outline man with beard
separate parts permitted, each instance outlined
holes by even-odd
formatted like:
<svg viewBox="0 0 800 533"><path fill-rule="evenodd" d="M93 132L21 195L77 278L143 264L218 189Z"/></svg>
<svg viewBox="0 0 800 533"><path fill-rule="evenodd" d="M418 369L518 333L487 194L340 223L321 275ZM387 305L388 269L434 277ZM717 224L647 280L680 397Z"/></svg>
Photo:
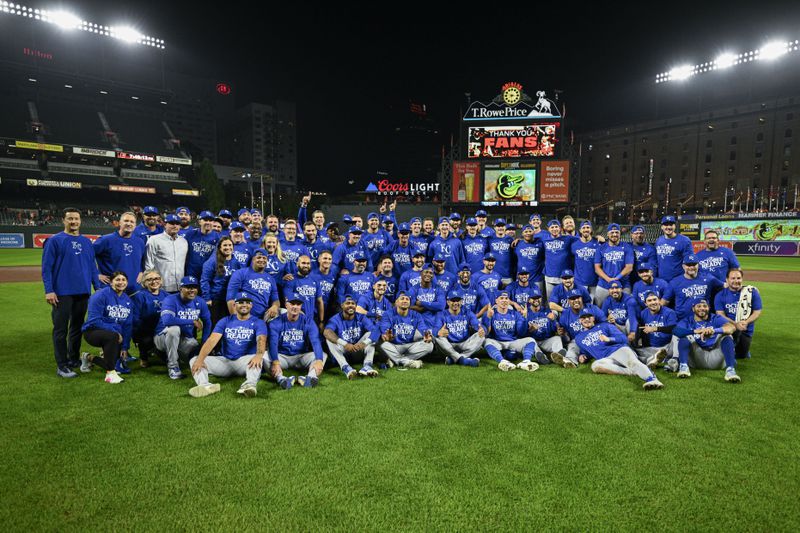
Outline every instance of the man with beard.
<svg viewBox="0 0 800 533"><path fill-rule="evenodd" d="M634 268L630 275L630 280L632 284L639 280L638 273L640 267L644 264L653 265L657 265L657 254L654 246L645 241L645 232L643 226L638 225L631 227L631 244L634 254ZM652 275L657 276L657 272L655 270Z"/></svg>
<svg viewBox="0 0 800 533"><path fill-rule="evenodd" d="M310 315L301 313L304 300L293 296L286 301L286 313L271 321L268 326L269 332L269 358L272 376L281 387L287 390L293 386L296 380L295 376L285 377L282 371L294 369L306 371L307 375L298 377L300 384L305 387L316 387L323 369L325 358L320 341L318 328ZM301 259L307 259L310 266L310 259L304 255Z"/></svg>
<svg viewBox="0 0 800 533"><path fill-rule="evenodd" d="M674 292L674 307L679 320L689 319L692 315L692 302L698 298L703 298L708 302L712 301L717 291L723 288L723 283L716 278L708 274L699 272L699 264L695 255L691 254L683 259L684 275L674 278L670 284Z"/></svg>
<svg viewBox="0 0 800 533"><path fill-rule="evenodd" d="M736 267L728 271L727 280L727 288L722 289L715 297L714 304L717 314L724 317L736 327L733 336L736 358L749 358L752 339L754 332L754 323L760 317L762 310L762 300L758 291L754 286L743 286L743 272Z"/></svg>
<svg viewBox="0 0 800 533"><path fill-rule="evenodd" d="M193 229L191 226L191 212L188 207L183 206L177 208L175 212L179 219L181 228L178 234L185 238L187 233Z"/></svg>
<svg viewBox="0 0 800 533"><path fill-rule="evenodd" d="M484 266L482 270L474 274L473 278L476 283L482 287L490 302L495 301L503 285L501 277L494 269L496 262L496 258L492 252L487 252L484 256L483 262Z"/></svg>
<svg viewBox="0 0 800 533"><path fill-rule="evenodd" d="M255 250L262 247L262 240L263 230L260 225L251 223L249 226L242 224L250 231L245 234L246 241L250 250L251 258Z"/></svg>
<svg viewBox="0 0 800 533"><path fill-rule="evenodd" d="M568 342L567 349L567 353L562 364L566 368L576 368L578 365L578 358L580 350L575 341L575 337L582 329L580 318L580 313L585 310L589 310L593 312L595 319L595 323L605 322L605 317L601 309L592 304L584 305L580 291L572 290L568 295L568 306L564 308L558 318L558 323L557 332L561 336Z"/></svg>
<svg viewBox="0 0 800 533"><path fill-rule="evenodd" d="M464 255L461 241L458 238L451 234L449 220L445 217L441 217L439 221L439 235L428 245L427 256L430 261L435 255L442 255L445 259L445 269L450 272L455 274L458 269L458 265L464 261Z"/></svg>
<svg viewBox="0 0 800 533"><path fill-rule="evenodd" d="M534 239L535 233L535 229L530 225L525 225L522 230L522 239L515 241L514 246L514 254L518 273L524 268L529 274L529 280L531 284L536 286L543 294L545 290L544 281L544 245L541 240Z"/></svg>
<svg viewBox="0 0 800 533"><path fill-rule="evenodd" d="M638 306L633 297L623 292L621 284L617 281L613 281L609 286L609 296L604 302L601 308L605 314L609 323L615 326L627 335L629 342L633 342L638 326Z"/></svg>
<svg viewBox="0 0 800 533"><path fill-rule="evenodd" d="M373 274L366 272L367 260L362 250L356 250L353 255L353 267L352 272L341 275L337 284L337 299L340 305L349 294L357 302L358 298L369 294L371 290L374 279Z"/></svg>
<svg viewBox="0 0 800 533"><path fill-rule="evenodd" d="M527 308L531 295L537 292L541 293L536 286L529 283L530 275L525 266L517 268L517 280L506 287L509 293L512 305L517 311L522 312L522 309Z"/></svg>
<svg viewBox="0 0 800 533"><path fill-rule="evenodd" d="M464 231L461 227L461 215L456 212L452 212L449 218L452 232L455 236L459 238L463 235Z"/></svg>
<svg viewBox="0 0 800 533"><path fill-rule="evenodd" d="M595 255L595 271L599 278L594 300L600 307L608 296L610 283L617 280L626 292L630 293L630 286L629 275L633 268L634 256L631 244L620 242L620 228L618 224L612 222L607 229L607 242L599 247Z"/></svg>
<svg viewBox="0 0 800 533"><path fill-rule="evenodd" d="M187 232L185 238L188 245L188 252L186 260L185 274L200 279L202 272L203 265L211 256L215 252L216 244L219 239L219 234L212 230L211 224L214 218L213 214L209 211L204 211L199 214L200 223L200 227Z"/></svg>
<svg viewBox="0 0 800 533"><path fill-rule="evenodd" d="M422 314L422 318L427 322L431 323L434 316L445 309L445 296L442 290L434 281L434 274L433 267L429 264L425 264L421 272L420 281L419 286L407 293L409 297L411 309Z"/></svg>
<svg viewBox="0 0 800 533"><path fill-rule="evenodd" d="M640 334L643 340L643 346L635 349L641 362L645 363L649 368L654 368L665 360L673 357L673 338L672 333L677 323L677 316L673 310L663 305L659 295L652 291L645 293L645 302L646 308L639 312L638 318ZM672 370L677 370L677 366Z"/></svg>
<svg viewBox="0 0 800 533"><path fill-rule="evenodd" d="M433 324L432 331L436 334L435 343L446 355L445 364L456 364L475 367L479 365L479 359L472 357L482 346L485 335L485 330L475 315L470 310L462 308L462 295L458 289L454 289L447 296L447 309L438 314Z"/></svg>
<svg viewBox="0 0 800 533"><path fill-rule="evenodd" d="M412 268L401 275L398 284L398 289L408 293L419 285L421 272L424 264L425 264L425 254L420 251L416 251L412 257Z"/></svg>
<svg viewBox="0 0 800 533"><path fill-rule="evenodd" d="M646 308L646 293L653 292L659 297L662 306L668 306L674 295L673 291L668 282L659 278L654 278L654 267L649 263L644 263L639 266L638 276L639 280L634 285L632 291L632 295L642 309Z"/></svg>
<svg viewBox="0 0 800 533"><path fill-rule="evenodd" d="M673 332L678 339L678 347L679 369L677 374L678 378L689 378L691 374L689 368L712 369L725 369L724 378L726 382L739 383L741 379L736 372L736 365L735 348L732 335L736 330L735 325L725 318L719 315L710 315L708 302L703 296L691 300L692 316L680 321Z"/></svg>
<svg viewBox="0 0 800 533"><path fill-rule="evenodd" d="M146 244L150 237L157 235L163 232L165 228L158 224L159 216L159 210L153 206L145 206L143 210L143 219L142 223L138 225L134 231L134 235L140 238Z"/></svg>
<svg viewBox="0 0 800 533"><path fill-rule="evenodd" d="M321 317L324 316L324 303L320 293L318 278L312 274L311 258L307 255L301 255L297 261L297 272L293 277L293 279L287 282L284 287L284 298L286 302L292 299L298 299L302 301L302 312L318 324L321 322Z"/></svg>
<svg viewBox="0 0 800 533"><path fill-rule="evenodd" d="M374 276L375 280L384 280L387 284L386 297L392 302L394 302L396 293L398 292L399 278L394 273L394 265L390 256L386 255L378 259L378 269Z"/></svg>
<svg viewBox="0 0 800 533"><path fill-rule="evenodd" d="M447 294L457 282L457 276L445 269L446 262L444 256L438 254L433 257L432 264L434 271L434 281L440 288L444 294Z"/></svg>
<svg viewBox="0 0 800 533"><path fill-rule="evenodd" d="M572 291L579 291L584 305L592 304L592 298L587 288L576 283L574 271L566 268L561 274L561 284L556 286L553 290L548 304L550 309L558 313L562 312L568 305L568 300L569 296Z"/></svg>
<svg viewBox="0 0 800 533"><path fill-rule="evenodd" d="M503 285L509 285L513 280L511 270L511 261L513 253L512 249L512 245L514 238L506 235L506 223L504 219L498 218L494 222L495 235L486 239L487 245L487 251L492 253L495 258L495 262L494 271L501 277Z"/></svg>
<svg viewBox="0 0 800 533"><path fill-rule="evenodd" d="M375 342L379 337L380 333L374 323L365 315L355 313L356 303L351 295L347 295L341 305L341 311L333 316L328 322L323 332L330 353L343 372L349 380L355 379L359 374L366 377L375 377L379 374L373 367L375 352ZM350 364L358 358L363 358L363 365L361 371L357 372Z"/></svg>
<svg viewBox="0 0 800 533"><path fill-rule="evenodd" d="M393 241L392 236L380 226L379 214L372 212L367 215L367 230L362 234L361 241L367 255L369 263L374 266L377 266L380 259Z"/></svg>
<svg viewBox="0 0 800 533"><path fill-rule="evenodd" d="M230 226L233 221L233 216L230 210L223 209L218 212L217 216L221 221L222 227L221 232L221 236L229 235L230 230Z"/></svg>
<svg viewBox="0 0 800 533"><path fill-rule="evenodd" d="M336 271L332 267L332 253L329 251L322 251L318 257L318 264L314 271L314 275L318 280L319 294L323 302L323 314L319 316L320 323L324 323L332 313L332 309L336 300L333 292L335 288L338 275Z"/></svg>
<svg viewBox="0 0 800 533"><path fill-rule="evenodd" d="M124 212L119 219L119 227L118 231L105 235L96 240L93 245L101 282L107 285L110 283L110 277L113 272L118 271L124 272L129 281L126 291L130 296L139 290L146 248L144 243L140 238L136 238L133 234L136 224L136 215L132 212Z"/></svg>
<svg viewBox="0 0 800 533"><path fill-rule="evenodd" d="M488 213L483 209L476 211L475 217L478 224L478 234L484 238L488 238L495 235L495 230L487 225Z"/></svg>
<svg viewBox="0 0 800 533"><path fill-rule="evenodd" d="M251 224L252 220L251 212L245 208L241 208L237 213L238 221L247 227Z"/></svg>
<svg viewBox="0 0 800 533"><path fill-rule="evenodd" d="M258 318L267 320L277 317L280 311L280 303L276 281L265 269L267 264L268 253L264 248L258 248L251 259L251 268L244 268L236 271L231 277L228 285L226 298L230 314L235 313L234 298L244 291L249 295L253 304L251 313Z"/></svg>
<svg viewBox="0 0 800 533"><path fill-rule="evenodd" d="M269 214L266 218L266 231L279 235L280 229L279 218L273 214ZM261 225L261 217L259 211L254 209L253 212L253 221Z"/></svg>
<svg viewBox="0 0 800 533"><path fill-rule="evenodd" d="M357 226L351 226L348 233L347 240L335 248L333 252L333 263L341 275L347 275L353 268L354 257L358 254L364 255L365 260L368 260L365 249L360 242L363 231ZM371 269L371 264L366 266Z"/></svg>
<svg viewBox="0 0 800 533"><path fill-rule="evenodd" d="M465 260L475 272L479 271L483 265L483 257L486 252L486 239L478 233L478 225L475 218L468 218L466 221L466 230L461 237L462 245Z"/></svg>
<svg viewBox="0 0 800 533"><path fill-rule="evenodd" d="M554 318L554 313L543 307L542 302L542 295L538 288L534 287L530 297L526 317L529 335L536 341L538 349L535 354L538 363L543 364L555 363L563 367L566 360L566 350L563 345L563 341L557 332L558 328Z"/></svg>
<svg viewBox="0 0 800 533"><path fill-rule="evenodd" d="M462 296L462 308L469 310L475 314L477 318L481 318L490 308L490 303L488 297L482 287L472 279L472 272L470 266L466 263L462 263L458 273L458 282L454 289L458 290Z"/></svg>
<svg viewBox="0 0 800 533"><path fill-rule="evenodd" d="M430 354L433 350L433 337L429 321L424 320L420 314L410 308L411 300L408 294L402 291L397 294L394 312L384 315L380 323L381 338L383 342L379 345L379 349L390 359L392 363L403 368L417 369L422 367L422 358Z"/></svg>
<svg viewBox="0 0 800 533"><path fill-rule="evenodd" d="M720 281L725 282L728 271L732 269L736 269L740 268L740 264L735 254L732 249L720 246L717 230L709 230L705 232L705 249L696 254L699 264L700 270L711 275Z"/></svg>
<svg viewBox="0 0 800 533"><path fill-rule="evenodd" d="M303 236L302 243L308 251L311 259L312 267L316 269L319 254L323 251L329 251L333 249L333 246L329 239L322 240L319 235L316 226L313 222L309 221L303 224Z"/></svg>
<svg viewBox="0 0 800 533"><path fill-rule="evenodd" d="M390 244L386 251L393 261L395 275L399 279L403 273L412 268L412 257L416 251L410 242L410 236L411 230L409 224L405 223L400 223L398 230L398 239Z"/></svg>
<svg viewBox="0 0 800 533"><path fill-rule="evenodd" d="M541 233L533 238L540 240L544 243L545 256L545 265L544 269L546 294L549 301L553 289L562 282L559 277L563 270L571 268L572 264L572 257L571 246L578 239L572 236L562 235L560 223L555 218L548 223L548 234Z"/></svg>
<svg viewBox="0 0 800 533"><path fill-rule="evenodd" d="M565 215L562 219L563 234L572 236L576 236L575 223L574 218L570 215Z"/></svg>
<svg viewBox="0 0 800 533"><path fill-rule="evenodd" d="M586 287L592 299L595 297L598 276L595 269L595 258L597 250L600 246L597 240L593 238L592 234L593 230L591 222L585 221L581 223L579 231L579 240L574 241L571 247L571 251L574 258L574 271L576 283L581 286Z"/></svg>
<svg viewBox="0 0 800 533"><path fill-rule="evenodd" d="M682 274L681 267L684 259L693 253L693 247L691 241L685 236L676 234L676 220L674 216L668 215L662 218L661 223L661 227L663 234L657 239L655 244L657 259L657 265L656 270L661 278L668 282Z"/></svg>

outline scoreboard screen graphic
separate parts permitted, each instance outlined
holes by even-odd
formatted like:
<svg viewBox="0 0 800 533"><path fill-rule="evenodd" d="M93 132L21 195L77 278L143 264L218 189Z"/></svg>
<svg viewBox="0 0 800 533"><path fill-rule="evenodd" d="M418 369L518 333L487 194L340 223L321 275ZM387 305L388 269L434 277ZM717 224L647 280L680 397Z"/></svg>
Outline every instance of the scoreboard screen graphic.
<svg viewBox="0 0 800 533"><path fill-rule="evenodd" d="M482 204L486 206L503 206L507 207L522 206L536 206L536 188L537 170L535 164L524 164L505 163L501 164L486 165L484 172L484 188Z"/></svg>
<svg viewBox="0 0 800 533"><path fill-rule="evenodd" d="M555 157L559 134L560 122L550 122L522 125L468 127L468 158L473 159L481 158L486 159L539 158Z"/></svg>

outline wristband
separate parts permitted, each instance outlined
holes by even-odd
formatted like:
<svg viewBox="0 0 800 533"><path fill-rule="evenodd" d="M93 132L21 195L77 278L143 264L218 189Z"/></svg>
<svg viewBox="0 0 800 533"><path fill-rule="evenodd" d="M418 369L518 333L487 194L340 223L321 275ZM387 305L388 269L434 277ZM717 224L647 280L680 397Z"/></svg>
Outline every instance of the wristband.
<svg viewBox="0 0 800 533"><path fill-rule="evenodd" d="M336 344L342 347L346 347L348 343L342 339L341 338L336 341Z"/></svg>

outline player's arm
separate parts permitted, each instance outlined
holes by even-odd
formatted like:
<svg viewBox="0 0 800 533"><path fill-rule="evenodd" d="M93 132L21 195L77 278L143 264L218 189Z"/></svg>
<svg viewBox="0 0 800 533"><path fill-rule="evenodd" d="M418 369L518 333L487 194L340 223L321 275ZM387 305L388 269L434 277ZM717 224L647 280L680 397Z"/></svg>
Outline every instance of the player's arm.
<svg viewBox="0 0 800 533"><path fill-rule="evenodd" d="M199 353L191 369L192 374L195 374L205 367L204 361L216 346L222 337L221 333L216 331L210 334L203 344Z"/></svg>

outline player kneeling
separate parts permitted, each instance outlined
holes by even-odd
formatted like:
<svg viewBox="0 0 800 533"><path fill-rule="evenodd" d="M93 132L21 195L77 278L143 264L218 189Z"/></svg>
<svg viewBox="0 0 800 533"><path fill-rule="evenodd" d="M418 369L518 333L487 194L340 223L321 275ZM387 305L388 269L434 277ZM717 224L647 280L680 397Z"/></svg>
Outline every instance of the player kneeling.
<svg viewBox="0 0 800 533"><path fill-rule="evenodd" d="M463 294L459 289L449 291L447 298L447 304L448 308L437 315L432 330L436 332L435 343L446 355L446 363L477 367L480 359L470 357L482 347L485 335L485 331L476 317L469 309L462 308ZM476 332L470 334L470 328Z"/></svg>
<svg viewBox="0 0 800 533"><path fill-rule="evenodd" d="M646 365L640 362L635 352L629 347L626 335L613 325L606 323L595 324L594 310L584 309L580 314L580 320L583 330L576 334L575 341L580 353L578 362L583 363L589 358L595 359L591 366L592 372L602 374L635 375L644 380L644 389L661 389L663 385Z"/></svg>
<svg viewBox="0 0 800 533"><path fill-rule="evenodd" d="M498 363L498 370L507 371L517 368L531 372L538 369L539 365L531 360L538 348L535 341L530 337L526 337L528 329L526 317L510 307L510 300L509 293L504 290L497 295L495 308L486 313L484 320L484 326L487 331L487 336L484 342L484 346L489 356ZM501 350L507 351L509 358L514 358L516 354L521 352L523 361L516 365L503 356Z"/></svg>
<svg viewBox="0 0 800 533"><path fill-rule="evenodd" d="M312 317L301 313L304 300L296 297L291 297L286 303L286 313L269 322L269 359L271 363L271 373L273 377L280 386L287 390L293 386L296 380L295 376L287 377L283 375L283 370L294 369L307 370L307 376L300 376L298 380L303 387L313 387L317 385L324 366L325 358L319 338L318 328Z"/></svg>
<svg viewBox="0 0 800 533"><path fill-rule="evenodd" d="M738 383L742 380L736 373L736 364L735 349L732 334L736 329L735 325L719 315L709 315L709 308L708 301L703 298L697 298L692 303L693 316L678 323L673 333L678 337L679 378L687 378L691 376L690 367L704 369L718 369L725 368L725 382Z"/></svg>
<svg viewBox="0 0 800 533"><path fill-rule="evenodd" d="M221 385L209 382L209 375L220 377L245 376L246 380L236 392L246 397L254 397L257 393L257 383L261 375L262 358L266 350L267 327L264 321L259 318L251 316L252 301L247 293L239 293L234 301L235 314L223 318L216 325L213 331L202 347L199 354L190 361L191 372L197 385L189 390L189 394L194 397L203 397L219 392ZM221 356L208 356L222 339Z"/></svg>

